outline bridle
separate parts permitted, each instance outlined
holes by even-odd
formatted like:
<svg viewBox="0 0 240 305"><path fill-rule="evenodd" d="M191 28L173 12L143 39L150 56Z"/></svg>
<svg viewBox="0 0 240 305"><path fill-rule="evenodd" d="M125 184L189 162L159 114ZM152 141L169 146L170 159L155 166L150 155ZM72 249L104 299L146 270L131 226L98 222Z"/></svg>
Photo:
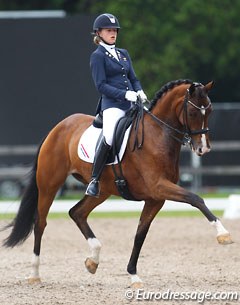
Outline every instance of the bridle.
<svg viewBox="0 0 240 305"><path fill-rule="evenodd" d="M180 113L183 111L183 131L176 128L170 125L157 117L153 114L152 114L148 108L144 106L144 111L148 114L156 121L158 125L163 125L170 129L171 130L182 136L182 138L181 139L173 135L171 135L175 140L179 142L183 145L191 145L192 143L192 136L195 135L201 134L205 134L209 132L209 128L203 128L199 130L193 130L189 127L188 116L188 104L189 104L201 112L204 117L205 114L207 109L211 106L211 102L209 101L208 105L204 107L205 106L200 107L193 103L190 99L189 89L187 89L185 95L182 109ZM202 85L199 83L194 83L195 87L200 86Z"/></svg>
<svg viewBox="0 0 240 305"><path fill-rule="evenodd" d="M189 128L188 115L188 104L192 105L195 108L200 111L203 116L205 115L207 109L211 106L211 102L209 101L208 105L204 107L205 106L202 106L200 107L193 103L189 98L190 94L189 93L189 89L187 89L184 100L183 107L183 122L184 132L183 130L184 135L184 139L188 141L187 142L186 144L188 144L192 143L192 137L190 136L201 134L207 134L205 133L209 132L209 128L203 128L199 130L191 130L190 126ZM198 84L194 86L199 86L202 84Z"/></svg>

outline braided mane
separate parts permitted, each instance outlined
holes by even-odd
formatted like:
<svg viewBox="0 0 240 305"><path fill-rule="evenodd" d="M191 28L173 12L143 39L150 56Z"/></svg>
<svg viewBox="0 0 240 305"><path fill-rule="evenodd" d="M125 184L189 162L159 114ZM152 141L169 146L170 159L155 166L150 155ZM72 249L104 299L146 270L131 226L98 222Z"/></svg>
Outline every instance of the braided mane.
<svg viewBox="0 0 240 305"><path fill-rule="evenodd" d="M162 96L165 93L169 90L173 89L176 86L183 84L192 84L193 82L191 80L187 79L181 79L177 80L171 81L166 84L156 93L154 98L151 102L150 105L149 110L152 110L156 104L157 102Z"/></svg>

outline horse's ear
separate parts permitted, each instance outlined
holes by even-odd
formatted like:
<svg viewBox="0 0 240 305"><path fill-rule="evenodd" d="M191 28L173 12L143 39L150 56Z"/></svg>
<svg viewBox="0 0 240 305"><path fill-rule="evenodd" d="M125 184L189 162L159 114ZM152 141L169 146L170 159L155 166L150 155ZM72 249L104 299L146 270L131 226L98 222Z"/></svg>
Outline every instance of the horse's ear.
<svg viewBox="0 0 240 305"><path fill-rule="evenodd" d="M212 88L214 84L214 81L210 81L212 82L207 83L205 86L206 91L209 92Z"/></svg>
<svg viewBox="0 0 240 305"><path fill-rule="evenodd" d="M189 90L189 93L191 97L195 89L195 84L194 83L192 84L191 85L188 90Z"/></svg>

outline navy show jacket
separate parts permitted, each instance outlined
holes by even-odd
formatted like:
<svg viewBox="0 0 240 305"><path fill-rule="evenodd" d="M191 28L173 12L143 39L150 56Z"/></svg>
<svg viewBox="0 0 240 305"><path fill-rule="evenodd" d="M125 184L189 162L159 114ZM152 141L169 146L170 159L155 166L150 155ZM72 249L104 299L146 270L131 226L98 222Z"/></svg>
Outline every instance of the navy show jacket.
<svg viewBox="0 0 240 305"><path fill-rule="evenodd" d="M104 110L108 108L114 107L126 110L131 107L131 102L125 99L125 95L127 90L131 90L135 91L142 90L140 82L137 78L132 65L131 59L127 51L128 50L116 48L117 56L118 54L119 61L102 46L100 44L97 49L91 54L90 61L90 66L94 83L98 91L101 95L101 104L97 112Z"/></svg>

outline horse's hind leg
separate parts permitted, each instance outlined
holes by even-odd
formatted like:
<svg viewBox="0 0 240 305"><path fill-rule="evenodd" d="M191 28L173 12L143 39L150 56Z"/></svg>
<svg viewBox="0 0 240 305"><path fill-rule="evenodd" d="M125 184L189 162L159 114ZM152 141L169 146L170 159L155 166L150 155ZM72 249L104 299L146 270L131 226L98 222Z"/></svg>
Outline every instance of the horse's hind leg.
<svg viewBox="0 0 240 305"><path fill-rule="evenodd" d="M32 269L29 279L28 277L28 282L31 283L36 283L41 281L40 278L39 272L40 258L41 242L45 227L46 227L47 223L46 219L47 217L48 212L54 198L54 196L49 197L44 195L40 193L38 203L39 201L40 205L38 208L38 213L34 228L34 245L33 254L32 265Z"/></svg>
<svg viewBox="0 0 240 305"><path fill-rule="evenodd" d="M35 222L34 231L34 244L32 266L32 271L30 276L28 279L28 283L33 283L40 282L39 267L40 263L40 259L41 243L44 230L47 224L47 216L50 208L57 192L59 188L64 182L67 176L66 170L64 171L63 167L57 170L53 163L45 159L45 162L39 163L40 165L37 173L38 193L39 191L38 200L38 206L37 217Z"/></svg>
<svg viewBox="0 0 240 305"><path fill-rule="evenodd" d="M101 244L94 234L87 222L87 218L91 211L97 206L107 199L109 195L105 196L103 195L98 198L86 196L80 201L72 208L70 209L69 214L76 224L88 242L91 252L91 256L86 259L85 264L88 271L93 274L96 272L99 262L99 257L101 248Z"/></svg>

